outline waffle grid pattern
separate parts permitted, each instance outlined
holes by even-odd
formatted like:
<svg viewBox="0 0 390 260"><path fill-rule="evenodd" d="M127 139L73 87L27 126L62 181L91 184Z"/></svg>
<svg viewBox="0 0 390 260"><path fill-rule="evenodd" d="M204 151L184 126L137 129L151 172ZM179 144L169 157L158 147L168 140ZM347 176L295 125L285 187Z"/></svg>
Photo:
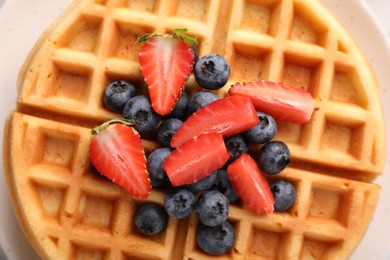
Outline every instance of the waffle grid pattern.
<svg viewBox="0 0 390 260"><path fill-rule="evenodd" d="M89 129L69 125L16 113L12 122L15 129L20 129L21 141L31 145L21 148L20 154L33 154L20 167L27 170L21 171L25 176L16 177L33 184L22 196L33 198L34 207L28 207L28 214L39 223L36 230L44 239L43 243L53 254L62 256L66 259L93 257L97 259L131 259L135 257L151 259L172 259L183 254L185 259L197 259L208 256L196 246L195 237L197 220L194 215L188 220L177 220L170 218L167 230L160 235L148 238L140 234L133 225L133 215L138 205L147 201L155 202L161 205L164 197L164 191L154 190L149 198L145 201L134 200L129 194L94 171L90 165L87 157L91 135ZM352 239L356 234L355 225L365 225L363 216L370 213L375 206L379 189L376 185L332 177L326 177L294 169L288 169L279 177L293 182L297 190L297 202L287 213L277 213L260 217L241 204L232 205L231 212L229 217L234 226L237 237L235 247L227 257L234 259L244 259L248 257L293 259L304 258L307 254L332 259L339 257L345 248L353 247L357 241ZM179 238L186 242L184 247L178 247Z"/></svg>
<svg viewBox="0 0 390 260"><path fill-rule="evenodd" d="M293 165L278 177L294 182L298 192L296 204L287 213L277 213L267 216L257 216L240 204L232 206L230 215L237 237L234 249L219 259L335 259L348 258L364 233L378 200L379 186L370 183L381 171L383 154L380 143L382 136L376 95L371 94L370 88L377 85L365 65L355 66L364 62L354 44L340 32L338 25L328 25L329 15L319 7L317 1L291 0L203 0L199 1L185 0L85 0L77 2L62 22L57 25L25 68L17 110L11 118L12 131L8 134L15 139L10 160L18 162L12 170L18 173L12 180L17 198L33 197L34 207L24 207L26 218L25 229L30 230L40 253L47 257L61 257L65 259L199 259L209 257L198 248L195 241L196 217L180 221L170 218L167 230L160 235L151 238L140 235L133 227L133 214L138 205L146 202L135 200L123 190L95 173L88 160L90 128L76 126L76 122L90 121L96 124L116 116L105 109L101 97L107 83L117 79L125 79L137 84L141 93L147 93L139 68L137 38L146 32L169 32L178 27L186 27L200 42L198 49L200 56L215 52L225 56L232 68L231 81L218 94L224 97L230 84L239 81L266 79L294 85L309 90L315 99L316 109L312 122L303 126L279 122L277 139L287 142L292 153ZM164 193L155 189L147 200L162 204ZM191 75L187 83L187 92L192 93L200 89ZM159 145L155 141L143 139L147 155ZM19 164L20 154L32 154ZM71 118L67 122L58 118Z"/></svg>

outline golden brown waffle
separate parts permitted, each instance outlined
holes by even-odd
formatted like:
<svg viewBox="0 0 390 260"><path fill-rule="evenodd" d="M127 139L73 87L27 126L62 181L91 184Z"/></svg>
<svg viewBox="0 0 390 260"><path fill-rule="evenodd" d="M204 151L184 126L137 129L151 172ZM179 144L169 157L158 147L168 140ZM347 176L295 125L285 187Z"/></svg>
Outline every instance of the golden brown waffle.
<svg viewBox="0 0 390 260"><path fill-rule="evenodd" d="M380 187L372 182L381 172L384 162L384 128L377 83L372 71L355 43L338 23L317 0L173 0L83 0L74 2L60 18L49 28L36 45L22 68L18 82L19 95L17 109L10 116L5 130L4 159L9 189L19 221L26 235L39 254L46 259L198 259L211 257L201 251L195 242L196 216L183 220L169 219L168 228L161 234L147 238L137 232L133 223L134 212L138 205L150 200L162 204L164 191L154 190L146 201L135 200L124 190L98 174L91 167L88 156L91 127L116 116L103 107L102 94L105 87L112 80L123 79L135 83L142 93L146 92L138 62L138 46L135 42L138 37L147 32L170 32L174 29L186 27L199 41L199 54L218 53L228 60L232 71L230 81L218 94L223 97L232 82L264 79L276 81L307 89L314 97L316 108L312 119L308 124L300 125L278 122L278 131L276 139L285 141L289 145L293 162L281 175L272 178L289 179L297 188L297 201L287 212L261 216L257 215L241 204L232 204L229 218L235 228L236 240L233 248L220 259L348 259L364 234L377 204ZM147 154L159 146L151 137L143 142ZM201 90L190 76L185 90L191 93Z"/></svg>

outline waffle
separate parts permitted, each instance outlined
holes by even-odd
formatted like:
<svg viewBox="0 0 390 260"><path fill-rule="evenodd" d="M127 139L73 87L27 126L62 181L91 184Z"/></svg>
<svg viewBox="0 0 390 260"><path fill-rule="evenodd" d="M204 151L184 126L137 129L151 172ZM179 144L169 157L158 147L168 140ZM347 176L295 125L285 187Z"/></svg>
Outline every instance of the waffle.
<svg viewBox="0 0 390 260"><path fill-rule="evenodd" d="M310 122L304 125L279 122L276 139L287 143L291 151L291 164L279 175L268 178L289 180L297 189L296 203L288 211L264 216L256 215L241 203L232 204L229 219L235 229L236 239L233 248L218 259L347 259L358 245L368 226L377 204L380 188L374 181L381 173L384 165L385 143L384 126L376 79L364 56L348 33L317 0L201 0L197 1L187 0L76 0L48 29L34 47L21 70L18 80L18 100L16 110L9 115L4 136L4 160L9 190L19 222L30 242L43 259L200 259L211 258L196 245L195 236L197 220L195 215L182 220L169 218L167 229L160 234L151 237L142 235L137 231L133 222L135 209L140 205L150 201L163 204L164 190L154 189L146 200L134 199L123 189L96 173L88 158L91 128L118 115L108 111L103 105L102 94L106 85L117 79L128 80L136 85L141 93L148 92L139 68L137 38L143 34L156 31L171 32L176 28L186 27L199 41L198 50L200 57L211 52L224 56L231 66L231 79L217 94L221 97L225 96L230 85L236 81L270 80L284 83L308 90L314 98L315 111ZM159 146L152 134L142 140L147 155ZM191 94L201 90L191 75L186 84L186 91ZM258 146L253 145L250 152L255 152Z"/></svg>

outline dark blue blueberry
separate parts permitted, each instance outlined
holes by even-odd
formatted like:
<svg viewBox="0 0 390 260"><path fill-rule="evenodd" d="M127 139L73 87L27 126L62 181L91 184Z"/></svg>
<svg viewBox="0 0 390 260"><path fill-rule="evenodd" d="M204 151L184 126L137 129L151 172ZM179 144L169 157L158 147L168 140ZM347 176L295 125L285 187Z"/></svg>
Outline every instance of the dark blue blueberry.
<svg viewBox="0 0 390 260"><path fill-rule="evenodd" d="M162 166L162 164L170 154L172 150L169 148L160 148L155 150L148 156L147 163L147 168L149 173L149 177L152 185L154 187L161 187L166 185L170 183L169 179L165 171Z"/></svg>
<svg viewBox="0 0 390 260"><path fill-rule="evenodd" d="M231 163L241 155L249 152L249 148L243 136L239 135L235 135L230 137L224 139L224 141L230 157L229 158L226 164L230 164Z"/></svg>
<svg viewBox="0 0 390 260"><path fill-rule="evenodd" d="M266 143L270 141L274 138L275 135L277 130L277 126L275 121L272 116L269 115L261 112L257 112L258 117L259 121L255 126L243 133L244 136L248 142L258 144L262 144Z"/></svg>
<svg viewBox="0 0 390 260"><path fill-rule="evenodd" d="M215 182L214 189L220 192L226 196L228 198L229 202L234 202L239 200L239 198L235 190L228 177L227 172L225 168L223 168L217 171L217 177Z"/></svg>
<svg viewBox="0 0 390 260"><path fill-rule="evenodd" d="M217 177L217 172L214 172L214 173L192 184L186 186L194 192L198 192L205 191L209 189L215 184Z"/></svg>
<svg viewBox="0 0 390 260"><path fill-rule="evenodd" d="M142 233L146 235L153 235L159 233L166 227L168 219L167 215L163 207L157 204L153 203L148 203L143 205L138 208L135 214L135 224L138 230Z"/></svg>
<svg viewBox="0 0 390 260"><path fill-rule="evenodd" d="M277 211L285 211L287 210L294 204L296 196L296 191L294 186L289 182L283 180L279 180L274 182L273 182L270 186L273 196L275 200L274 209Z"/></svg>
<svg viewBox="0 0 390 260"><path fill-rule="evenodd" d="M150 101L146 96L139 95L130 99L126 104L123 113L123 117L127 119L131 119L135 121L134 128L141 134L150 132L156 129L161 119L159 115L152 109Z"/></svg>
<svg viewBox="0 0 390 260"><path fill-rule="evenodd" d="M191 97L188 104L188 111L189 115L190 115L199 109L219 99L219 98L215 93L208 91L200 91L202 92L198 92L192 96Z"/></svg>
<svg viewBox="0 0 390 260"><path fill-rule="evenodd" d="M189 100L190 98L188 93L187 92L183 92L172 111L167 117L172 118L176 118L182 120L183 120L187 117L188 113L188 106Z"/></svg>
<svg viewBox="0 0 390 260"><path fill-rule="evenodd" d="M231 224L227 221L226 221L220 225L214 227L210 227L199 223L197 227L196 236L196 240L199 247L207 253L213 255L220 255L225 253L230 250L234 243L235 239L235 233L233 228Z"/></svg>
<svg viewBox="0 0 390 260"><path fill-rule="evenodd" d="M261 148L259 153L257 157L257 163L260 169L265 173L270 175L274 175L280 172L289 164L290 160L290 152L288 147L285 143L278 141L273 141L266 144Z"/></svg>
<svg viewBox="0 0 390 260"><path fill-rule="evenodd" d="M230 67L226 60L222 57L216 54L210 54L202 57L196 63L194 69L194 75L196 80L199 85L206 89L215 90L219 89L224 86L227 82L229 78L230 74Z"/></svg>
<svg viewBox="0 0 390 260"><path fill-rule="evenodd" d="M196 198L194 194L191 190L184 188L179 188L172 190L165 195L164 204L166 210L169 215L174 217L180 219L184 218L190 215L194 211L196 203Z"/></svg>
<svg viewBox="0 0 390 260"><path fill-rule="evenodd" d="M194 54L194 63L196 63L197 62L199 58L197 49L193 46L191 46L193 54Z"/></svg>
<svg viewBox="0 0 390 260"><path fill-rule="evenodd" d="M164 146L166 147L170 147L170 144L172 136L176 133L178 129L183 123L181 120L174 118L170 118L166 120L158 127L157 140Z"/></svg>
<svg viewBox="0 0 390 260"><path fill-rule="evenodd" d="M104 105L112 111L118 113L122 113L125 106L128 101L133 97L137 95L137 92L135 86L130 83L122 80L118 80L113 82L107 86L104 92L103 99Z"/></svg>
<svg viewBox="0 0 390 260"><path fill-rule="evenodd" d="M200 222L208 226L216 226L221 224L227 220L230 208L229 201L223 194L215 190L207 191L202 193L199 197L196 205L195 212Z"/></svg>

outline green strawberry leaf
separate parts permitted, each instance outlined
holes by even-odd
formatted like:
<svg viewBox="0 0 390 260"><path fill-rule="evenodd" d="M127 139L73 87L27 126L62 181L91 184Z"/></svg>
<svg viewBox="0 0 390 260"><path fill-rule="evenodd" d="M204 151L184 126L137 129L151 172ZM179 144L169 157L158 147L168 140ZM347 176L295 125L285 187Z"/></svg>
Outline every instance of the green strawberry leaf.
<svg viewBox="0 0 390 260"><path fill-rule="evenodd" d="M180 38L185 42L190 45L195 46L198 44L196 38L187 35L184 33L188 32L188 29L186 28L178 28L173 31L173 37L176 38Z"/></svg>
<svg viewBox="0 0 390 260"><path fill-rule="evenodd" d="M137 43L142 43L146 41L150 38L154 37L159 34L156 33L155 31L155 33L145 34L138 38Z"/></svg>

